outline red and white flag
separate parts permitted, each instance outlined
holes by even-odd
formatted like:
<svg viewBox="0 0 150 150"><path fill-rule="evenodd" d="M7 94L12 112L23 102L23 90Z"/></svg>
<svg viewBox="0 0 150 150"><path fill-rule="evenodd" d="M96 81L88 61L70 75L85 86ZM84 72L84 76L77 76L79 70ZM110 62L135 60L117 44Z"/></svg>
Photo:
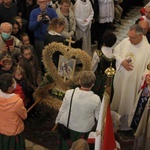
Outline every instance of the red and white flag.
<svg viewBox="0 0 150 150"><path fill-rule="evenodd" d="M105 124L104 129L104 135L102 141L102 150L116 150L114 149L118 150L117 149L115 138L113 129L113 125L110 111L110 107L108 104L106 118L106 122L103 124Z"/></svg>
<svg viewBox="0 0 150 150"><path fill-rule="evenodd" d="M119 150L120 148L119 144L116 142L113 129L113 124L110 110L110 106L109 101L110 97L105 91L103 98L100 110L99 118L96 131L95 140L95 150L117 150L117 149Z"/></svg>

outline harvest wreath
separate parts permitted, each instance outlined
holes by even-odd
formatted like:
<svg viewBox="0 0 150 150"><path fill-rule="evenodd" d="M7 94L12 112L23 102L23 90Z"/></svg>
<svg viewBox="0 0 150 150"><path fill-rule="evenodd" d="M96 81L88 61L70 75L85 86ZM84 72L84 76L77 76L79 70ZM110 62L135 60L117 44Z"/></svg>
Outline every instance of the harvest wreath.
<svg viewBox="0 0 150 150"><path fill-rule="evenodd" d="M91 70L91 58L87 53L80 49L75 49L69 46L63 45L62 43L52 42L52 43L46 46L43 51L42 56L43 54L43 58L42 60L47 72L45 75L44 80L40 87L35 91L34 96L36 100L36 102L39 101L57 109L59 109L60 105L61 105L61 101L57 99L57 97L52 96L49 91L55 89L54 91L58 91L58 95L65 95L62 93L78 84L79 77L82 71L89 70ZM58 71L53 62L52 57L55 52L59 51L66 59L75 59L79 60L82 64L82 69L78 72L75 75L72 79L67 79L64 83L64 81L61 75L58 74ZM51 86L49 85L52 84ZM55 93L57 92L52 92Z"/></svg>

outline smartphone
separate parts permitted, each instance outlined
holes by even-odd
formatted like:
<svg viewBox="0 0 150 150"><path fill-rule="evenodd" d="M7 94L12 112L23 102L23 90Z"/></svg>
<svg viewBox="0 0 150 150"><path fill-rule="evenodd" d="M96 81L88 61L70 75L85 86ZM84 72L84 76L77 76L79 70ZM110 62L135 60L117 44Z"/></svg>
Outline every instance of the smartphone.
<svg viewBox="0 0 150 150"><path fill-rule="evenodd" d="M8 48L13 45L13 39L8 39L6 42L6 47L8 47Z"/></svg>

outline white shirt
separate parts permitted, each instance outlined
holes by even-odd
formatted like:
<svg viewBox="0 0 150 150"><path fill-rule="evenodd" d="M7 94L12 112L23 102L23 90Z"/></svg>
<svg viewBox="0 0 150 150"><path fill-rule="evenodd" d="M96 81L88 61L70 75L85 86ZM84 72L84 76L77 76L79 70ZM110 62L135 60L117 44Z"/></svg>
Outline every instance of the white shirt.
<svg viewBox="0 0 150 150"><path fill-rule="evenodd" d="M98 95L95 94L91 91L85 91L81 90L78 88L76 88L74 94L72 101L71 113L70 118L69 125L69 129L79 132L90 132L95 123L95 118L98 119L98 117L100 109L101 101ZM59 122L67 126L68 115L69 111L70 105L71 96L73 92L72 88L71 90L66 91L65 97L64 97L62 105L59 111L58 115L56 119L56 124Z"/></svg>
<svg viewBox="0 0 150 150"><path fill-rule="evenodd" d="M100 63L100 58L97 53L96 50L93 55L92 64L92 68L93 72L95 72L98 66L99 61ZM107 47L103 46L101 49L103 53L106 57L110 59L111 58L113 58L113 51L112 47Z"/></svg>

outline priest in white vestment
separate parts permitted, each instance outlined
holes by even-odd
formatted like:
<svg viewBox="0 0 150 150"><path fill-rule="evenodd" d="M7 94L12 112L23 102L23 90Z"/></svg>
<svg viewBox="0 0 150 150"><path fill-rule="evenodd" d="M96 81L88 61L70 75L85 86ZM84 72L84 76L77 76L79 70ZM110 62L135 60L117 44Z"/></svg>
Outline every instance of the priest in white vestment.
<svg viewBox="0 0 150 150"><path fill-rule="evenodd" d="M74 11L77 25L76 32L76 36L78 40L82 38L83 38L82 50L86 51L90 56L92 56L91 47L91 33L90 28L91 30L91 25L94 14L94 12L90 1L88 0L77 0L74 6Z"/></svg>
<svg viewBox="0 0 150 150"><path fill-rule="evenodd" d="M98 27L98 49L100 50L103 43L102 38L103 35L106 31L109 25L110 28L114 27L112 28L115 29L115 27L113 23L114 17L114 0L98 0L99 8Z"/></svg>
<svg viewBox="0 0 150 150"><path fill-rule="evenodd" d="M108 22L106 23L113 22L114 16L114 0L98 0L99 4L99 23L105 23Z"/></svg>
<svg viewBox="0 0 150 150"><path fill-rule="evenodd" d="M114 92L113 99L111 105L112 110L116 111L117 112L122 116L121 119L121 126L120 130L131 130L128 126L127 119L128 121L128 115L132 113L131 112L135 103L137 97L141 82L142 78L142 76L146 68L150 61L150 46L145 36L143 36L143 29L138 25L132 25L129 30L128 33L128 37L123 40L115 47L114 51L114 55L116 59L116 69L117 67L116 73L114 79Z"/></svg>

